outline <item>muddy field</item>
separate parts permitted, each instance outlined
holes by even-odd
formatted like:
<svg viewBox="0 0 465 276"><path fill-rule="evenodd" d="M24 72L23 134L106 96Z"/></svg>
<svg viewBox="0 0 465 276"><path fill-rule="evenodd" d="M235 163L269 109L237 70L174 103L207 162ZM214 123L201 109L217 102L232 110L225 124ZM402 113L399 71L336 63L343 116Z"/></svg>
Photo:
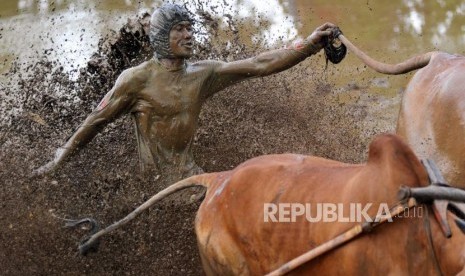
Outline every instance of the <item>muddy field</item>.
<svg viewBox="0 0 465 276"><path fill-rule="evenodd" d="M47 52L39 54L36 61L26 67L18 61L3 77L10 81L2 85L8 97L2 100L2 127L0 137L0 245L0 275L196 275L202 273L193 227L195 214L200 202L189 202L189 193L184 193L180 200L165 200L125 227L106 237L101 243L99 252L84 257L77 254L77 243L86 234L84 230L64 228L63 218L93 217L105 226L121 218L159 190L163 179L139 178L136 143L132 123L129 116L124 116L109 125L80 152L69 160L58 172L46 177L31 177L32 170L49 161L57 147L63 144L110 88L121 71L150 57L151 50L143 27L144 20L135 18L111 37L102 38L99 48L86 67L76 72L78 79L72 81L58 63L49 61ZM321 156L348 162L364 162L367 145L376 133L394 130L398 97L388 99L371 95L368 90L384 85L385 79L353 81L338 89L329 79L338 74L338 67L331 65L325 70L325 57L320 53L286 72L264 78L250 80L225 90L209 99L202 110L199 129L195 141L195 155L197 163L207 172L227 170L250 158L264 154L289 152ZM226 52L220 42L208 50L200 48L195 59L212 58L227 60L248 57L261 50L238 44ZM216 41L213 36L200 45L208 45L209 41Z"/></svg>

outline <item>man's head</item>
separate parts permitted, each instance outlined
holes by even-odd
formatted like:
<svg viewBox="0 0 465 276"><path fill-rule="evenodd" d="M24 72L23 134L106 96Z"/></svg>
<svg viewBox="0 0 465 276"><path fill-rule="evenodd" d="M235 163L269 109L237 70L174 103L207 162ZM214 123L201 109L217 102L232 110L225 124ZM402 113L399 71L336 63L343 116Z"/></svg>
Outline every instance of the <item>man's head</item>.
<svg viewBox="0 0 465 276"><path fill-rule="evenodd" d="M193 20L190 16L188 11L183 7L173 4L165 4L153 12L151 19L151 26L149 35L151 42L154 47L157 58L189 58L192 54L192 46L193 30L192 28Z"/></svg>

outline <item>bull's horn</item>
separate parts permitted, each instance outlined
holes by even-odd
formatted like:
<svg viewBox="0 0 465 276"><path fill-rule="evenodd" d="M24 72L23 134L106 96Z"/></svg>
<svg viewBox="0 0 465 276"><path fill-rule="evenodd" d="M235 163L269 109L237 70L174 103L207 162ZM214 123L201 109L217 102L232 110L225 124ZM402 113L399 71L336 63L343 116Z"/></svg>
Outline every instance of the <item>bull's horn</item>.
<svg viewBox="0 0 465 276"><path fill-rule="evenodd" d="M429 64L432 54L435 52L430 52L420 55L411 58L403 62L396 64L388 64L377 61L370 57L351 43L344 35L340 34L338 37L341 41L351 51L369 67L376 71L380 73L394 75L407 73L414 70L419 69Z"/></svg>
<svg viewBox="0 0 465 276"><path fill-rule="evenodd" d="M417 188L403 187L400 188L398 196L400 200L412 197L416 199L417 201L422 202L430 202L434 200L446 200L460 202L465 202L465 191L457 188L432 185L427 187L421 187Z"/></svg>

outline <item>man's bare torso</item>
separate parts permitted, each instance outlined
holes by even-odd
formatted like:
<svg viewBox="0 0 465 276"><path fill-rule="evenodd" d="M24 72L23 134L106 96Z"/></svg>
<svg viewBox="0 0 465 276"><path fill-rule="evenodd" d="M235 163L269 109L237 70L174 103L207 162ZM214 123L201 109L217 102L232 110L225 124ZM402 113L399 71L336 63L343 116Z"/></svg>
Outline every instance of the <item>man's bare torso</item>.
<svg viewBox="0 0 465 276"><path fill-rule="evenodd" d="M130 111L134 118L136 129L139 153L142 169L146 170L153 166L159 170L175 170L182 174L198 173L199 169L194 161L192 153L192 144L198 123L198 119L202 104L206 98L212 76L212 67L204 63L189 64L177 71L169 71L153 59L140 65L136 70L141 70L143 85L141 90L135 94L137 98Z"/></svg>

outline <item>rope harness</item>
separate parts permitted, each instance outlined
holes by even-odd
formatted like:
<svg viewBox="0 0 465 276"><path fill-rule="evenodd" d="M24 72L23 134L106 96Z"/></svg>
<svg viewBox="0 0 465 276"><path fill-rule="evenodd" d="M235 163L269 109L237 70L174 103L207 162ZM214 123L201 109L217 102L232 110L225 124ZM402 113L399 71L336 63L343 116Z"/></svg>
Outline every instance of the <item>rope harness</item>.
<svg viewBox="0 0 465 276"><path fill-rule="evenodd" d="M428 252L430 252L433 263L434 269L435 269L438 276L442 276L443 274L441 270L439 262L436 253L434 249L434 245L432 235L431 226L430 224L428 206L426 206L425 210L426 210L425 214L423 217L424 229L425 229L428 242Z"/></svg>
<svg viewBox="0 0 465 276"><path fill-rule="evenodd" d="M332 34L323 38L324 50L326 61L326 68L328 64L328 60L332 62L333 64L337 64L341 62L345 57L347 52L347 48L346 47L338 38L342 33L342 32L339 28L335 28L331 33Z"/></svg>

